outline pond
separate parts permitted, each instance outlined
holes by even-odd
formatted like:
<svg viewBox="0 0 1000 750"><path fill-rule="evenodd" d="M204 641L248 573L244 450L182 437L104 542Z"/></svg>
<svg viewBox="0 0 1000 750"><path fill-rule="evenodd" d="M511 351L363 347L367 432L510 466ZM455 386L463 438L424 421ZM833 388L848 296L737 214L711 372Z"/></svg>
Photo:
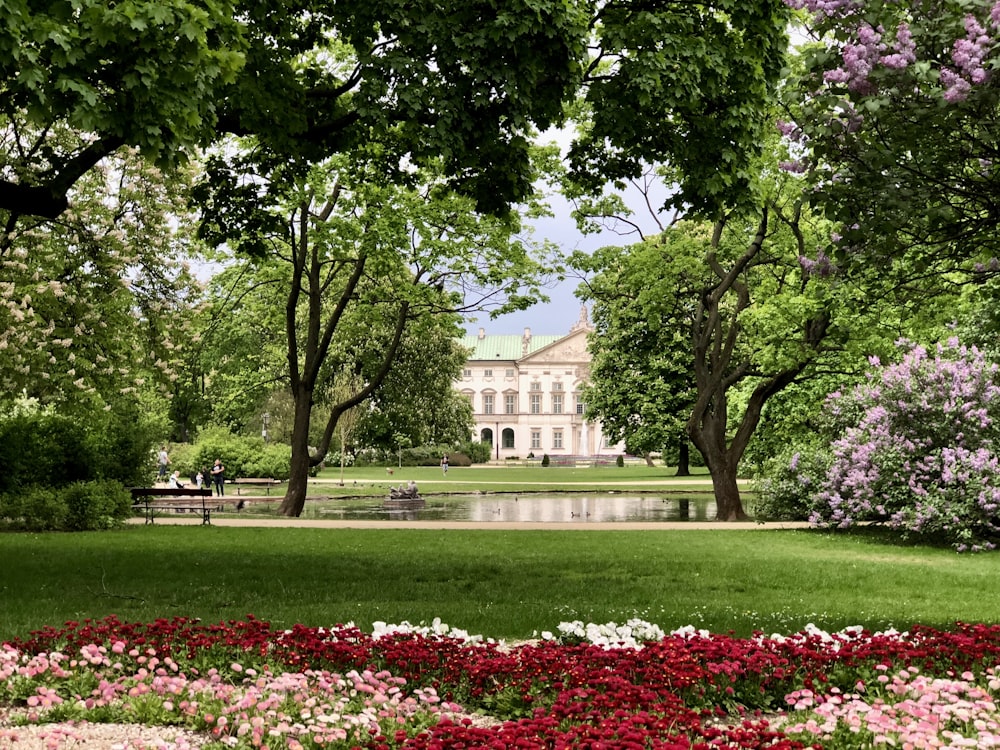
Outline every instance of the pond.
<svg viewBox="0 0 1000 750"><path fill-rule="evenodd" d="M454 495L425 497L426 505L418 509L387 509L381 500L373 499L370 504L308 503L301 517L335 520L392 520L489 522L572 523L713 521L717 510L711 493L644 494L596 493L592 494L560 493L530 494L496 494L485 495Z"/></svg>

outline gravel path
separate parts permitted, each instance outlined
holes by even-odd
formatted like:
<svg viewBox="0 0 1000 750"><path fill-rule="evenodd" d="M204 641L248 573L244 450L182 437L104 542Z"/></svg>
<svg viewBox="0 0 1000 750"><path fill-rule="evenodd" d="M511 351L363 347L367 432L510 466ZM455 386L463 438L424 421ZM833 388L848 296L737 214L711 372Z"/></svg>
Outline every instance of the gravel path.
<svg viewBox="0 0 1000 750"><path fill-rule="evenodd" d="M712 521L644 522L590 522L583 520L576 522L516 522L494 521L485 522L463 521L320 520L298 518L212 517L211 525L221 527L288 527L346 529L415 529L438 530L553 530L566 531L701 530L733 531L789 529L800 529L811 528L807 522L783 522L759 523L754 521L725 523ZM156 517L156 524L187 525L201 525L201 517L163 514ZM129 523L144 524L143 518L132 518Z"/></svg>
<svg viewBox="0 0 1000 750"><path fill-rule="evenodd" d="M90 750L119 750L123 748L162 747L169 743L177 747L197 750L212 741L210 734L183 730L176 727L146 726L134 724L103 724L86 722L53 724L35 724L16 726L17 719L25 715L26 709L15 709L0 707L0 747L4 750L68 750L74 748L86 748Z"/></svg>

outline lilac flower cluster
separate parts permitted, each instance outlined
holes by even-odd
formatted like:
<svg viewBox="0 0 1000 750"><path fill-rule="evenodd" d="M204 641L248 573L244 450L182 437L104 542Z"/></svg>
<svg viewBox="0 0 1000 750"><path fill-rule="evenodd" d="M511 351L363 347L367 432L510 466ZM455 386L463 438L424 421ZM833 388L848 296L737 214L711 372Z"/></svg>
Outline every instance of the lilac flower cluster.
<svg viewBox="0 0 1000 750"><path fill-rule="evenodd" d="M840 64L825 71L823 79L828 85L845 85L852 94L864 96L880 93L879 81L872 75L880 69L890 73L911 70L919 58L917 41L914 37L909 18L886 7L874 12L871 3L864 4L851 0L784 0L789 7L810 11L815 33L826 36L840 57ZM964 13L964 35L953 40L948 61L928 59L937 77L942 99L952 103L964 100L970 93L972 86L985 83L989 79L990 58L999 47L995 35L1000 29L1000 0L994 0L992 6L982 6L981 19L971 12ZM882 23L876 26L861 17L873 18L877 14ZM933 40L926 45L932 55L937 48L937 42Z"/></svg>
<svg viewBox="0 0 1000 750"><path fill-rule="evenodd" d="M997 382L997 367L987 362L980 352L953 339L939 346L933 356L923 347L912 345L898 364L882 365L875 359L866 383L849 393L833 393L827 398L828 413L841 420L838 436L830 446L831 457L825 475L809 481L812 524L845 528L860 522L879 522L907 532L939 535L961 550L989 549L1000 532L1000 462L994 448L1000 433L1000 388Z"/></svg>

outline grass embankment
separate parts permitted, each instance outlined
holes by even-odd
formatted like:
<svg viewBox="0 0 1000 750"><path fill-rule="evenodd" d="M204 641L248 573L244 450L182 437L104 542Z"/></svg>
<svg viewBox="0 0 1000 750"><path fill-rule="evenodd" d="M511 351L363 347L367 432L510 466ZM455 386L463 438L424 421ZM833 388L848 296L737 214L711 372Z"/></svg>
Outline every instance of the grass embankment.
<svg viewBox="0 0 1000 750"><path fill-rule="evenodd" d="M616 532L379 530L138 526L113 532L68 534L2 534L0 639L64 621L113 615L137 622L184 615L211 622L242 618L249 612L280 625L328 625L351 621L368 630L375 620L420 622L437 617L454 626L496 637L526 637L570 619L603 622L638 616L668 628L691 624L718 632L790 632L811 622L830 630L852 624L903 629L914 623L942 626L955 621L1000 622L1000 599L984 595L1000 574L1000 555L958 555L946 549L897 545L875 534L849 535L802 531L737 530Z"/></svg>

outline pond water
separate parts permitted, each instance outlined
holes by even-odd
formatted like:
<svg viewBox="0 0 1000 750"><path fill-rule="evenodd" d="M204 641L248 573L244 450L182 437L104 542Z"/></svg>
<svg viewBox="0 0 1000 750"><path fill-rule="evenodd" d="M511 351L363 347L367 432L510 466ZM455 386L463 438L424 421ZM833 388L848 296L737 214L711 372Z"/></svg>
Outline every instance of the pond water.
<svg viewBox="0 0 1000 750"><path fill-rule="evenodd" d="M387 509L381 500L373 500L370 506L339 507L334 503L324 503L312 507L307 503L303 517L337 520L397 520L444 521L562 523L688 521L709 521L715 518L716 506L711 494L686 493L633 495L614 493L586 494L498 494L485 495L454 495L425 497L426 507L406 510Z"/></svg>

